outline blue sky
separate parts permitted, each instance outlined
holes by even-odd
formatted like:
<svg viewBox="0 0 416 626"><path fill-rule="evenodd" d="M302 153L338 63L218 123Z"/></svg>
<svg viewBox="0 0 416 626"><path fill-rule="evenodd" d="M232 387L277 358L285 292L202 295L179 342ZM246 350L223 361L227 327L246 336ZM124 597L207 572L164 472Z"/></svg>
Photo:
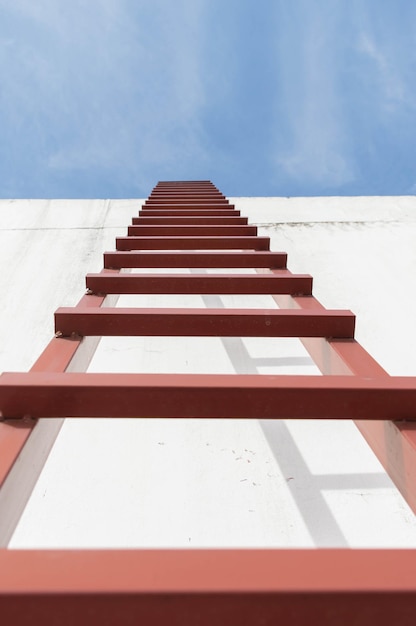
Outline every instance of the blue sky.
<svg viewBox="0 0 416 626"><path fill-rule="evenodd" d="M158 179L211 179L227 196L382 195L416 194L416 2L412 0L0 0L0 197L146 197Z"/></svg>

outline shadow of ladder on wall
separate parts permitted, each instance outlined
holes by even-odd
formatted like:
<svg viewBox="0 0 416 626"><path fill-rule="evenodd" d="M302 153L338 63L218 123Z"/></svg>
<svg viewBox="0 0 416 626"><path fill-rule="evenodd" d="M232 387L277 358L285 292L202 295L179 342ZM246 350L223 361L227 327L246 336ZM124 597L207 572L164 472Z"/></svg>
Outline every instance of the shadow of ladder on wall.
<svg viewBox="0 0 416 626"><path fill-rule="evenodd" d="M159 182L128 229L128 236L116 238L116 251L104 253L104 269L100 274L87 274L87 293L76 307L58 309L55 314L56 336L28 373L7 373L0 376L0 481L0 504L12 502L16 481L21 478L22 457L37 453L42 437L50 438L37 463L41 467L61 425L48 430L48 418L83 417L295 418L300 419L326 418L353 419L412 508L416 510L416 443L414 423L416 400L416 379L390 377L354 339L355 317L350 311L326 310L312 295L312 277L293 274L286 267L286 253L269 251L269 238L257 236L257 229L208 181ZM276 619L296 619L296 623L350 623L357 612L404 624L416 611L416 560L413 551L355 550L248 550L15 551L0 549L0 611L22 624L29 604L44 623L65 611L84 624L83 603L88 596L96 609L94 624L132 610L154 623L162 623L174 615L176 619L202 619L201 623L247 623L262 616L267 624ZM173 374L84 374L100 335L299 337L324 376L284 376ZM265 294L273 296L280 309L168 309L114 308L111 298L123 294ZM252 268L258 273L121 273L123 268ZM5 515L0 537L6 546L29 493L23 494ZM380 563L391 572L391 579L380 576ZM170 598L164 610L155 602L159 597ZM37 477L33 471L25 490L29 492ZM63 595L60 604L56 598L56 584ZM398 593L405 595L398 614ZM126 594L132 597L132 605L121 597ZM298 603L307 596L309 605ZM106 604L112 598L110 613Z"/></svg>

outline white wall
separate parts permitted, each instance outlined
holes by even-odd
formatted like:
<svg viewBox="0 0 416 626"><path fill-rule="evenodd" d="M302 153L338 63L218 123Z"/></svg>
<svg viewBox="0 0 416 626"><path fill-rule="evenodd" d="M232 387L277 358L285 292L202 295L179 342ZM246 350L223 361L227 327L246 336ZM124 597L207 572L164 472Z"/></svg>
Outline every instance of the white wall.
<svg viewBox="0 0 416 626"><path fill-rule="evenodd" d="M14 536L10 546L221 546L416 545L416 521L352 424L291 422L171 422L67 420ZM415 198L241 198L231 199L272 241L272 249L288 251L290 270L314 275L314 294L329 308L351 308L358 316L357 337L391 374L415 374L416 334L414 330L415 308ZM114 249L114 236L126 234L127 225L140 208L141 200L49 201L0 201L1 316L0 333L0 370L28 369L53 333L53 311L59 306L76 304L84 290L84 274L101 269L103 249ZM162 358L172 368L180 353L192 372L197 367L211 368L208 348L197 346L195 361L189 365L190 346L183 350L164 340L163 345L135 342L116 346L105 340L93 368L114 367L119 354L135 368L144 349L148 354L139 367L155 368ZM236 346L216 341L225 371L233 371ZM283 355L283 344L273 350ZM200 306L214 305L201 301Z"/></svg>
<svg viewBox="0 0 416 626"><path fill-rule="evenodd" d="M288 266L293 272L308 273L314 275L314 294L326 307L350 308L357 316L356 337L392 375L416 375L416 200L414 196L399 197L336 197L314 198L235 198L236 206L249 215L252 222L261 225L260 234L271 236L273 249L282 249L288 252Z"/></svg>

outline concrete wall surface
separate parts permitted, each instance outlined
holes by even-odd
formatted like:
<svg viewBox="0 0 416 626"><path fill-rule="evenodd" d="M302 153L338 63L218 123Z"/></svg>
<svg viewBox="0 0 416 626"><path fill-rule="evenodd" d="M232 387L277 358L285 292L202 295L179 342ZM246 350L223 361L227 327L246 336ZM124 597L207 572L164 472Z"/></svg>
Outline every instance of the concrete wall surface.
<svg viewBox="0 0 416 626"><path fill-rule="evenodd" d="M12 548L26 547L251 546L416 546L416 519L352 423L283 421L121 420L66 420L10 543ZM357 338L391 375L416 375L416 294L416 201L415 197L347 198L230 198L261 234L271 237L272 249L288 251L289 270L314 275L314 295L328 308L352 309L357 315ZM101 270L103 250L114 250L114 237L125 235L132 216L138 213L142 200L0 200L0 321L0 371L27 370L53 335L53 312L58 306L74 306L84 292L86 273ZM320 374L298 340L269 340L230 338L145 338L103 338L88 371L110 371L298 373ZM120 297L118 306L276 307L270 297Z"/></svg>

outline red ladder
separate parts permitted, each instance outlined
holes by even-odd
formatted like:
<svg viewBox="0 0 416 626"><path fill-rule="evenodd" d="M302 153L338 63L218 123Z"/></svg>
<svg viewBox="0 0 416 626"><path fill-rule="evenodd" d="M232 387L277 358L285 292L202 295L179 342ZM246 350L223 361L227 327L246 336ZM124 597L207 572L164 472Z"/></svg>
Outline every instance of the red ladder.
<svg viewBox="0 0 416 626"><path fill-rule="evenodd" d="M210 181L159 182L129 227L127 237L116 238L116 251L104 253L104 271L86 276L87 293L74 308L59 308L55 314L56 335L28 373L7 373L0 375L0 495L9 489L32 439L49 417L75 417L324 418L353 419L412 508L416 511L416 437L414 421L416 402L416 379L389 376L354 339L355 316L349 311L327 310L312 296L312 277L292 274L286 267L286 253L270 251L268 238L261 236ZM16 551L1 549L0 554L0 611L5 623L24 624L38 620L45 624L62 623L63 618L81 624L142 622L151 623L247 624L252 623L363 624L373 617L381 624L413 624L416 607L416 558L413 551L357 550L246 550ZM170 335L300 337L324 376L189 375L145 374L90 374L85 372L100 335ZM141 294L270 294L281 308L271 310L100 308L114 294ZM121 268L255 268L257 273L169 273L122 274ZM3 519L3 543L10 536L37 476L35 471L20 504ZM58 431L51 433L43 460Z"/></svg>

